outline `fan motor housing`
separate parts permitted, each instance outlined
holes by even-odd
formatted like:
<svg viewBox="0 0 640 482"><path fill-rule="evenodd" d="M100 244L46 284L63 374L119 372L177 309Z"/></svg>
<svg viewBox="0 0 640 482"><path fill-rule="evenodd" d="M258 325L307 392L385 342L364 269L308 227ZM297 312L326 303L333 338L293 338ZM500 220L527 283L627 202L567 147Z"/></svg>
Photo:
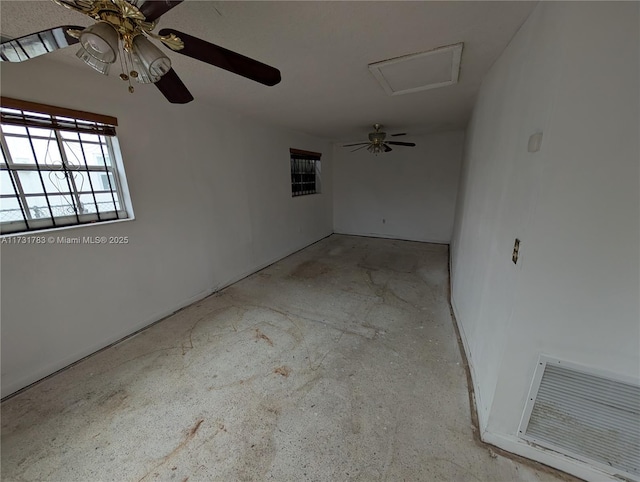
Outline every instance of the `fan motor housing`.
<svg viewBox="0 0 640 482"><path fill-rule="evenodd" d="M384 132L371 132L373 133L369 133L368 137L371 142L375 144L381 144L384 140L386 137L386 133Z"/></svg>

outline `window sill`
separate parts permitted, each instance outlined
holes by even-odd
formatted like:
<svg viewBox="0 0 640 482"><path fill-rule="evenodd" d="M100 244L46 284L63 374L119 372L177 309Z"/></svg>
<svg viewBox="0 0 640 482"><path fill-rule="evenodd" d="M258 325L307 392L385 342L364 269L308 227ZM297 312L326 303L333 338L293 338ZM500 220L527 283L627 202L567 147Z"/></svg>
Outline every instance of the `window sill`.
<svg viewBox="0 0 640 482"><path fill-rule="evenodd" d="M298 198L302 198L312 196L320 195L323 193L321 192L318 192L314 193L299 195L291 195L292 200L293 199Z"/></svg>
<svg viewBox="0 0 640 482"><path fill-rule="evenodd" d="M50 228L46 228L38 230L18 232L12 233L0 234L0 238L22 237L41 236L50 233L56 233L82 228L92 228L98 226L104 226L136 220L134 216L123 219L117 219L92 223L80 224Z"/></svg>

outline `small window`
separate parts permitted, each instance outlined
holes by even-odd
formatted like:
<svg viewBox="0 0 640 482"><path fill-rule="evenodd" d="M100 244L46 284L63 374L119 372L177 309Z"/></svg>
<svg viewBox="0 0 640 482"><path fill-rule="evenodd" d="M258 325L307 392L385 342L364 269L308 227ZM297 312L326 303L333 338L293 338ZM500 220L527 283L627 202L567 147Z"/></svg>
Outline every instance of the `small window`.
<svg viewBox="0 0 640 482"><path fill-rule="evenodd" d="M114 118L2 98L0 113L0 233L9 234L128 218L120 180L124 173L119 163L120 155L117 146L115 127L118 121Z"/></svg>
<svg viewBox="0 0 640 482"><path fill-rule="evenodd" d="M291 163L291 178L292 196L297 196L320 193L320 164L321 154L313 152L294 149L290 149Z"/></svg>

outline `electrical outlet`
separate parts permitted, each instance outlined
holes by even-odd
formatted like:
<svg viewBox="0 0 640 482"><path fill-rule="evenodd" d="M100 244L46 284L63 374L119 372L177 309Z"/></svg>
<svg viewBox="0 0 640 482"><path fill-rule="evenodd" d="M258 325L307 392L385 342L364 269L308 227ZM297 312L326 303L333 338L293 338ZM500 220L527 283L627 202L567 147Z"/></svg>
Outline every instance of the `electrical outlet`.
<svg viewBox="0 0 640 482"><path fill-rule="evenodd" d="M518 262L519 254L520 241L517 237L514 242L514 246L512 256L512 260L515 265Z"/></svg>

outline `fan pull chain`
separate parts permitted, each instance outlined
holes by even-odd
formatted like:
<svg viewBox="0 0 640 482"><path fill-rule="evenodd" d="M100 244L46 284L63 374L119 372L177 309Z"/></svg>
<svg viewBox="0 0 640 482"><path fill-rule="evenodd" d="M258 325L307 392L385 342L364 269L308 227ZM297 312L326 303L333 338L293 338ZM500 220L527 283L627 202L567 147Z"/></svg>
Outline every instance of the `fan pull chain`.
<svg viewBox="0 0 640 482"><path fill-rule="evenodd" d="M129 71L129 77L128 81L129 83L129 87L128 89L130 93L134 93L134 88L131 82L131 77L137 77L137 71L136 73L133 69L133 62L131 57L131 53L125 50L125 63L127 66L127 71ZM135 76L133 75L134 73L135 72Z"/></svg>
<svg viewBox="0 0 640 482"><path fill-rule="evenodd" d="M120 57L119 55L121 66L122 72L119 77L124 81L128 81L129 85L128 89L130 93L134 93L134 88L131 83L130 77L125 73L128 69L126 55L127 53L123 48ZM123 61L123 57L124 59L124 64Z"/></svg>
<svg viewBox="0 0 640 482"><path fill-rule="evenodd" d="M130 69L129 74L129 76L135 79L137 79L139 75L139 73L133 68L134 64L131 52L127 52L130 64L131 71ZM132 87L129 92L133 92Z"/></svg>

